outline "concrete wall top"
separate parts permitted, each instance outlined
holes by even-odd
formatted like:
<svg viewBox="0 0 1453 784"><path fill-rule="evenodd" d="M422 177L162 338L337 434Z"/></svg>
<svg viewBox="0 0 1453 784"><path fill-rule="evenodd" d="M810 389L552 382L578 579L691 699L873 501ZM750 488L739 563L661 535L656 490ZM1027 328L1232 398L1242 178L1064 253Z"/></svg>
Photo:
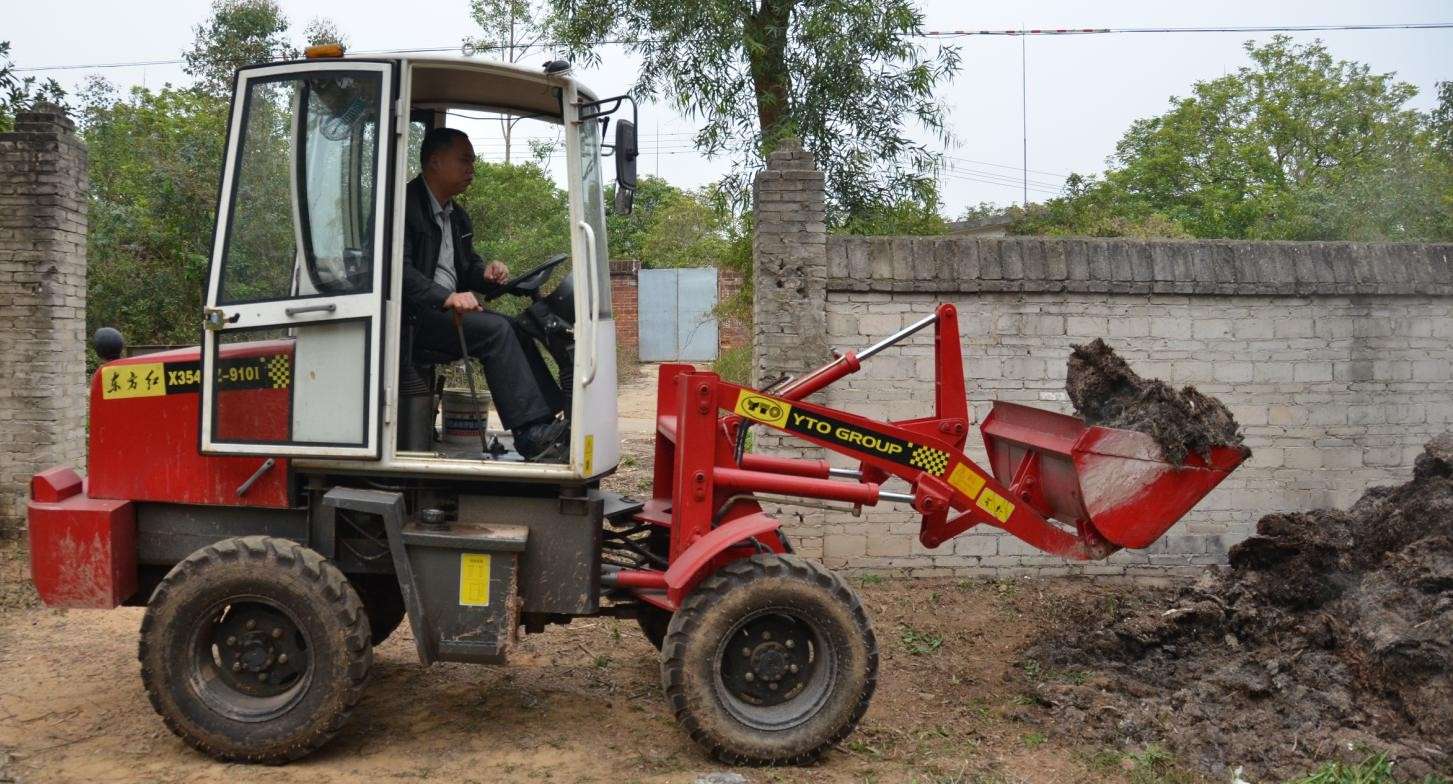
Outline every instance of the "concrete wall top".
<svg viewBox="0 0 1453 784"><path fill-rule="evenodd" d="M1002 238L926 237L866 237L831 235L827 242L828 290L856 292L984 292L1172 294L1247 296L1370 295L1418 295L1453 296L1453 244L1151 240L1024 237Z"/></svg>

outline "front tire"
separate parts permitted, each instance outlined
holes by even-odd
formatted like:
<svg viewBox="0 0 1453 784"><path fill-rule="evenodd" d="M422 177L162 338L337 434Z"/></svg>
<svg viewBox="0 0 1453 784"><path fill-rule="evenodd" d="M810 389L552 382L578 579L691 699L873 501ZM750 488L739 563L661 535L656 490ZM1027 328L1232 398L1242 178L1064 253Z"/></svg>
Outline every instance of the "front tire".
<svg viewBox="0 0 1453 784"><path fill-rule="evenodd" d="M372 660L369 621L357 594L341 572L315 552L286 540L256 536L225 540L198 550L173 568L153 594L143 619L139 649L143 681L152 705L170 729L192 747L224 762L279 763L297 759L322 746L342 728L362 693Z"/></svg>
<svg viewBox="0 0 1453 784"><path fill-rule="evenodd" d="M843 580L816 563L786 555L760 554L727 565L698 585L671 619L662 654L662 676L667 699L678 722L707 751L727 764L772 765L808 763L849 734L866 711L876 684L878 657L876 642L860 600Z"/></svg>

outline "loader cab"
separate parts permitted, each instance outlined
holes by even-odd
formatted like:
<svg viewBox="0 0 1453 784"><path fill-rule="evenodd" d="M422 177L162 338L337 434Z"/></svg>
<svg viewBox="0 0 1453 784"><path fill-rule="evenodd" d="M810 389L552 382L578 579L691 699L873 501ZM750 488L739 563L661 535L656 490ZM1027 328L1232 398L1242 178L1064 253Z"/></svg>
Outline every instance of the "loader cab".
<svg viewBox="0 0 1453 784"><path fill-rule="evenodd" d="M202 350L200 448L204 454L287 456L300 466L355 472L552 481L588 480L614 469L617 462L615 332L611 309L604 204L603 138L610 114L566 72L448 58L334 58L244 67L236 83L206 299ZM532 279L534 297L555 293L557 310L570 312L573 356L559 357L554 369L564 383L572 435L569 461L563 464L527 463L515 455L449 448L428 440L401 438L400 424L412 367L416 365L402 303L406 188L419 167L418 152L423 133L442 124L469 130L470 120L487 117L520 127L553 129L559 148L550 159L566 197L556 266ZM548 259L507 259L517 279ZM504 301L491 305L512 314L530 303Z"/></svg>

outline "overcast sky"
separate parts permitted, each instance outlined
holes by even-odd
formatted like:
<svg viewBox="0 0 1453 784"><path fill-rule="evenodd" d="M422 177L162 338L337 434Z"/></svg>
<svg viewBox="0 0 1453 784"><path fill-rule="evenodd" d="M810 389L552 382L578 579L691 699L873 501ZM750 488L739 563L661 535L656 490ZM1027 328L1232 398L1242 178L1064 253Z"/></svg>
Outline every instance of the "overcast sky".
<svg viewBox="0 0 1453 784"><path fill-rule="evenodd" d="M1027 133L1031 201L1051 196L1069 172L1096 173L1131 120L1164 112L1170 96L1187 94L1193 81L1217 77L1247 63L1241 44L1249 38L1268 40L1270 33L1180 33L1028 38L1027 43ZM1453 3L1448 0L1306 0L1194 3L1129 0L1056 0L980 3L922 0L926 30L1088 27L1159 27L1453 22ZM953 168L943 179L944 213L954 217L978 202L1013 203L1021 199L1021 52L1019 38L979 36L946 41L924 40L924 46L952 45L961 48L964 66L955 81L940 88L956 143L945 151ZM90 0L45 3L0 0L0 39L12 42L12 56L19 67L175 59L191 43L193 27L207 17L210 3L200 0L147 0L143 3ZM299 39L304 25L315 17L329 17L348 35L352 51L453 46L473 31L466 0L405 4L392 0L280 0ZM1324 39L1335 57L1365 62L1378 72L1393 72L1419 89L1416 108L1431 107L1434 82L1453 79L1453 29L1435 30L1333 31L1292 35L1298 40ZM697 187L718 178L727 167L724 161L706 161L689 147L697 123L664 107L641 105L642 173L658 173L681 187ZM178 64L44 72L70 89L95 72L122 86L188 82ZM622 92L632 84L638 62L615 46L603 48L601 67L581 70L581 79L602 96ZM499 149L486 130L470 128L481 154ZM550 59L544 53L529 56L527 63Z"/></svg>

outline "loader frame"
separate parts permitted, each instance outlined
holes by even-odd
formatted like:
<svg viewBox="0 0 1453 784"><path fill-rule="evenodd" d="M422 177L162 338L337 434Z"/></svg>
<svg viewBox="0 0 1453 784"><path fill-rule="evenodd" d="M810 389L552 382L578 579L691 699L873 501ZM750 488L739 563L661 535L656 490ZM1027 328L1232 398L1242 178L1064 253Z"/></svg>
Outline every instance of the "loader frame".
<svg viewBox="0 0 1453 784"><path fill-rule="evenodd" d="M716 374L677 364L663 365L660 372L653 495L637 519L670 530L669 564L666 568L608 571L604 584L632 588L644 601L673 610L699 581L729 561L760 551L791 552L777 521L762 512L756 492L869 506L885 501L908 504L922 516L919 541L930 549L979 524L997 527L1050 554L1080 560L1103 557L1117 549L1084 520L1071 533L1049 521L1037 493L1040 462L1035 452L1022 455L1012 481L1006 485L964 453L969 421L956 309L944 303L932 314L858 353L847 352L814 371L761 391L721 380ZM880 422L804 399L860 369L863 361L933 325L934 414L928 417ZM835 468L827 461L751 454L744 449L749 429L761 425L857 461L857 469ZM911 493L884 491L882 484L895 476L909 484Z"/></svg>

